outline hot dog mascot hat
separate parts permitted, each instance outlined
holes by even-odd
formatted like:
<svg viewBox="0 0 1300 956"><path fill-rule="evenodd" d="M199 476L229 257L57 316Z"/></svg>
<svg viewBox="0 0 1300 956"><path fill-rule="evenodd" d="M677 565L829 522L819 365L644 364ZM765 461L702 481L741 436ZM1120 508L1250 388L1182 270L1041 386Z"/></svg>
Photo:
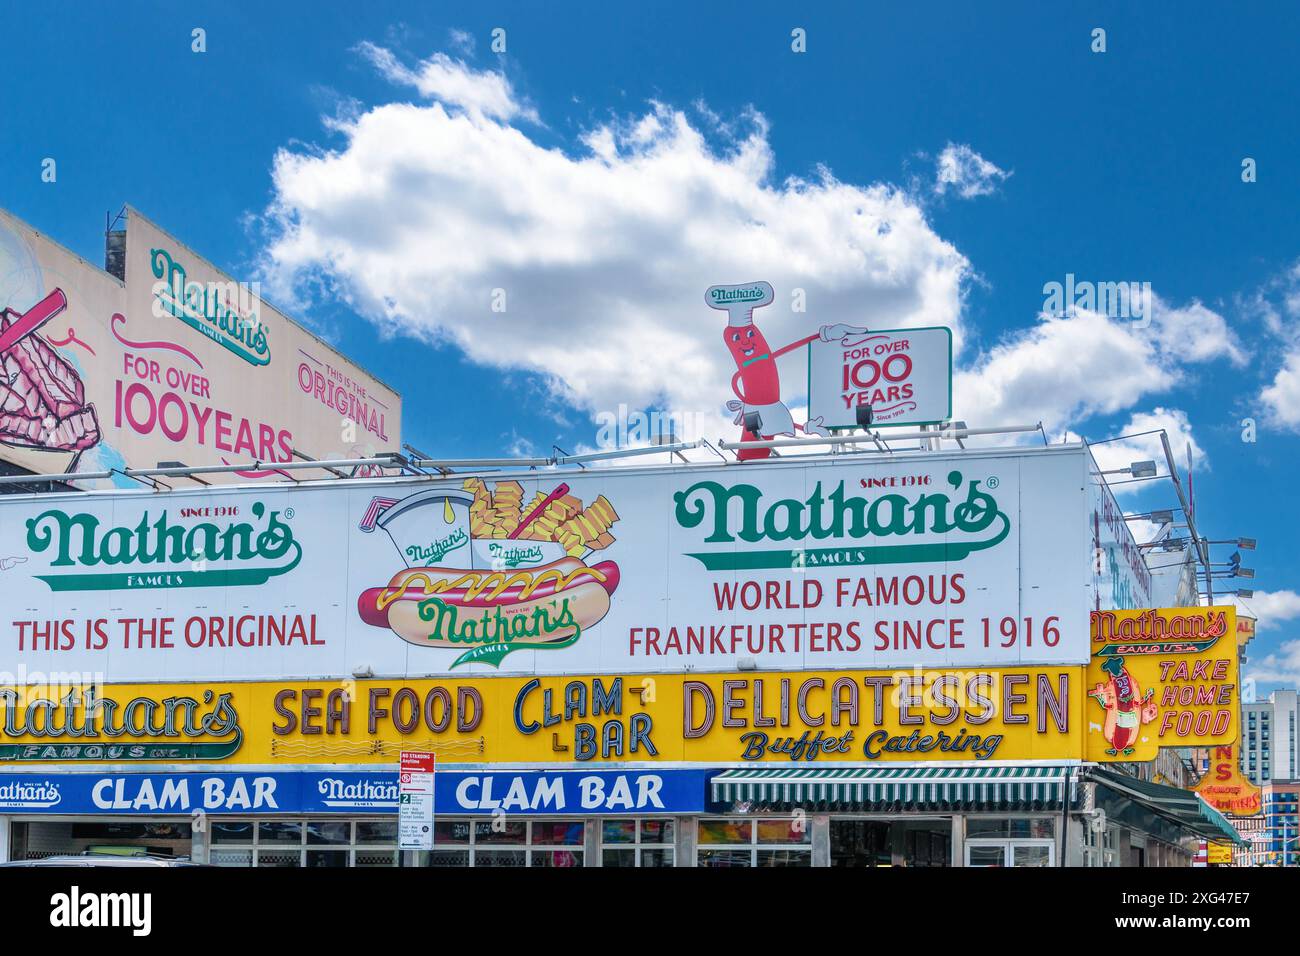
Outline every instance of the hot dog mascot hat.
<svg viewBox="0 0 1300 956"><path fill-rule="evenodd" d="M706 302L710 307L728 312L728 327L741 327L753 325L752 313L754 309L768 305L774 300L774 289L767 281L755 281L747 283L732 285L717 285L709 287L705 294Z"/></svg>

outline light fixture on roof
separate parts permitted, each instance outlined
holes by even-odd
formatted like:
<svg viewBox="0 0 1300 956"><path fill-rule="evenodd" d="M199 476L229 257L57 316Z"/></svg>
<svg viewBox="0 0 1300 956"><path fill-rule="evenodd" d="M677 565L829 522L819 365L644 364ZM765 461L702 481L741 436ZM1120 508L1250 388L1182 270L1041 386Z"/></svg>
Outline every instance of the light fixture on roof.
<svg viewBox="0 0 1300 956"><path fill-rule="evenodd" d="M855 419L858 427L865 431L870 429L873 421L873 411L871 405L864 403L856 405L855 414Z"/></svg>
<svg viewBox="0 0 1300 956"><path fill-rule="evenodd" d="M1156 463L1152 460L1133 461L1128 467L1098 471L1099 475L1128 474L1134 479L1155 478L1157 472Z"/></svg>
<svg viewBox="0 0 1300 956"><path fill-rule="evenodd" d="M1255 550L1257 542L1254 538L1241 537L1237 539L1237 545L1240 550Z"/></svg>
<svg viewBox="0 0 1300 956"><path fill-rule="evenodd" d="M1150 512L1150 520L1158 524L1173 524L1174 520L1173 510L1157 510Z"/></svg>

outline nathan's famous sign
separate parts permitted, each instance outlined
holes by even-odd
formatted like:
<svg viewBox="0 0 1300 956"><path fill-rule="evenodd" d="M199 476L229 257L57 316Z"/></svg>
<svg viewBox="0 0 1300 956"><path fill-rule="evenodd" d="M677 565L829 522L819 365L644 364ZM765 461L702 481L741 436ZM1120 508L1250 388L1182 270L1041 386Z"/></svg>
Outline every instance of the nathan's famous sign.
<svg viewBox="0 0 1300 956"><path fill-rule="evenodd" d="M9 670L100 673L108 681L308 678L350 674L362 665L376 675L626 673L734 670L746 658L765 670L1063 665L1087 663L1086 613L1092 601L1085 450L1055 447L1030 453L967 453L891 461L754 462L738 466L608 470L560 477L547 474L177 491L0 498L0 646Z"/></svg>
<svg viewBox="0 0 1300 956"><path fill-rule="evenodd" d="M1223 813L1238 816L1258 815L1262 810L1262 791L1241 773L1238 751L1234 744L1209 748L1208 766L1196 788L1196 792L1212 806Z"/></svg>
<svg viewBox="0 0 1300 956"><path fill-rule="evenodd" d="M138 688L133 692L88 688L70 688L56 695L35 694L14 688L0 688L0 761L115 762L221 761L239 754L244 734L230 693L177 687L174 693L160 696L154 688Z"/></svg>
<svg viewBox="0 0 1300 956"><path fill-rule="evenodd" d="M7 691L0 698L0 759L22 762L102 761L165 762L207 760L260 765L315 763L392 763L402 749L434 750L440 764L473 763L563 764L612 761L653 763L768 764L860 762L1080 760L1084 750L1082 666L913 671L803 671L786 673L459 678L443 680L316 682L254 682L223 685L107 685L99 689Z"/></svg>
<svg viewBox="0 0 1300 956"><path fill-rule="evenodd" d="M1143 761L1153 759L1160 747L1222 746L1236 742L1239 733L1240 693L1235 608L1228 606L1092 612L1091 621L1093 656L1088 671L1092 705L1089 709L1088 759L1100 761Z"/></svg>
<svg viewBox="0 0 1300 956"><path fill-rule="evenodd" d="M182 461L191 466L264 463L236 475L210 474L204 480L219 482L285 477L275 466L303 453L317 459L354 459L399 446L401 409L399 396L264 301L253 284L235 282L132 209L128 214L124 257L125 282L89 264L21 222L0 211L0 356L6 375L0 382L0 458L37 473L92 472L155 467L159 461ZM120 475L117 485L139 487L134 480ZM108 479L85 479L98 487Z"/></svg>

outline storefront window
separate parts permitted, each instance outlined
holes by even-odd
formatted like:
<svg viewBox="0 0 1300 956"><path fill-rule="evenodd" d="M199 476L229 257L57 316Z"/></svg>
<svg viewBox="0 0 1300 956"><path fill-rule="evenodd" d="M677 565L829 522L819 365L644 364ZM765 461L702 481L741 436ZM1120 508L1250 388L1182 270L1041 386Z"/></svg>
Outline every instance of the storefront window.
<svg viewBox="0 0 1300 956"><path fill-rule="evenodd" d="M392 821L357 821L355 843L359 845L381 844L388 845L397 844L397 823Z"/></svg>
<svg viewBox="0 0 1300 956"><path fill-rule="evenodd" d="M301 821L258 821L222 820L212 824L209 858L211 863L222 866L306 867L392 866L397 864L396 822L383 819L338 820L338 819Z"/></svg>
<svg viewBox="0 0 1300 956"><path fill-rule="evenodd" d="M228 843L245 844L252 844L254 825L251 821L216 821L211 824L210 843L216 845Z"/></svg>
<svg viewBox="0 0 1300 956"><path fill-rule="evenodd" d="M970 816L967 819L967 838L980 838L1050 839L1055 836L1055 818L1046 816L1028 817L992 817Z"/></svg>
<svg viewBox="0 0 1300 956"><path fill-rule="evenodd" d="M584 838L584 826L582 821L563 821L559 822L543 821L533 821L532 826L532 844L569 845L582 846Z"/></svg>
<svg viewBox="0 0 1300 956"><path fill-rule="evenodd" d="M35 860L57 855L93 852L132 855L144 854L181 859L189 858L192 847L192 834L189 821L134 822L116 819L81 821L46 820L25 822L21 820L10 825L10 851L12 860Z"/></svg>
<svg viewBox="0 0 1300 956"><path fill-rule="evenodd" d="M699 820L697 834L697 858L699 867L794 867L811 866L811 840L806 818L765 818L757 821L728 819Z"/></svg>
<svg viewBox="0 0 1300 956"><path fill-rule="evenodd" d="M259 844L282 843L300 844L302 840L302 824L298 822L262 822L257 825L257 835Z"/></svg>
<svg viewBox="0 0 1300 956"><path fill-rule="evenodd" d="M221 846L214 846L210 851L210 860L213 865L236 867L253 867L253 850L248 848L233 848Z"/></svg>
<svg viewBox="0 0 1300 956"><path fill-rule="evenodd" d="M527 822L507 820L505 821L482 821L474 823L474 841L476 845L494 844L499 845L514 845L527 843Z"/></svg>
<svg viewBox="0 0 1300 956"><path fill-rule="evenodd" d="M640 820L632 819L612 819L603 821L601 830L602 838L601 866L609 867L668 867L674 865L674 821L670 819Z"/></svg>
<svg viewBox="0 0 1300 956"><path fill-rule="evenodd" d="M307 844L349 844L351 834L351 822L314 820L306 822Z"/></svg>
<svg viewBox="0 0 1300 956"><path fill-rule="evenodd" d="M420 855L421 863L431 867L500 867L507 868L540 867L570 868L584 866L584 822L579 819L555 820L463 820L439 818L435 822L434 850Z"/></svg>
<svg viewBox="0 0 1300 956"><path fill-rule="evenodd" d="M759 844L794 844L811 843L810 827L806 817L797 819L757 820L757 835Z"/></svg>
<svg viewBox="0 0 1300 956"><path fill-rule="evenodd" d="M973 845L967 847L967 866L974 867L1000 867L1005 866L1006 851L1002 843Z"/></svg>
<svg viewBox="0 0 1300 956"><path fill-rule="evenodd" d="M748 820L700 820L698 824L697 841L699 845L751 843L752 823Z"/></svg>

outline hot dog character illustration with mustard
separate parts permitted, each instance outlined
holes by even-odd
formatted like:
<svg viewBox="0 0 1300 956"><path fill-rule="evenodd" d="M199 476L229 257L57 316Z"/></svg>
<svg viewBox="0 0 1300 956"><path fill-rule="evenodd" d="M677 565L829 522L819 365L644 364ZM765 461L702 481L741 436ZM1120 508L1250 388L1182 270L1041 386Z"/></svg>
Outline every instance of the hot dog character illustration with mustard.
<svg viewBox="0 0 1300 956"><path fill-rule="evenodd" d="M1154 698L1154 690L1148 689L1144 696L1140 687L1126 667L1122 657L1114 656L1106 659L1101 668L1109 675L1109 680L1096 686L1090 693L1107 711L1102 733L1111 747L1105 752L1110 756L1131 755L1142 724L1150 723L1158 716L1158 708Z"/></svg>
<svg viewBox="0 0 1300 956"><path fill-rule="evenodd" d="M728 323L723 333L723 339L736 365L731 387L737 399L727 402L726 408L737 413L734 422L742 426L742 441L767 440L779 436L793 437L797 431L823 438L829 434L820 416L802 425L796 425L781 398L777 358L818 338L825 342L841 339L846 335L867 332L865 328L842 325L824 325L817 334L810 335L773 350L760 329L753 322L753 309L770 304L774 298L773 286L763 280L744 284L711 286L706 292L706 302L710 307L728 312ZM771 448L742 449L737 457L742 460L762 459L771 456ZM757 433L744 426L746 415L758 414Z"/></svg>

